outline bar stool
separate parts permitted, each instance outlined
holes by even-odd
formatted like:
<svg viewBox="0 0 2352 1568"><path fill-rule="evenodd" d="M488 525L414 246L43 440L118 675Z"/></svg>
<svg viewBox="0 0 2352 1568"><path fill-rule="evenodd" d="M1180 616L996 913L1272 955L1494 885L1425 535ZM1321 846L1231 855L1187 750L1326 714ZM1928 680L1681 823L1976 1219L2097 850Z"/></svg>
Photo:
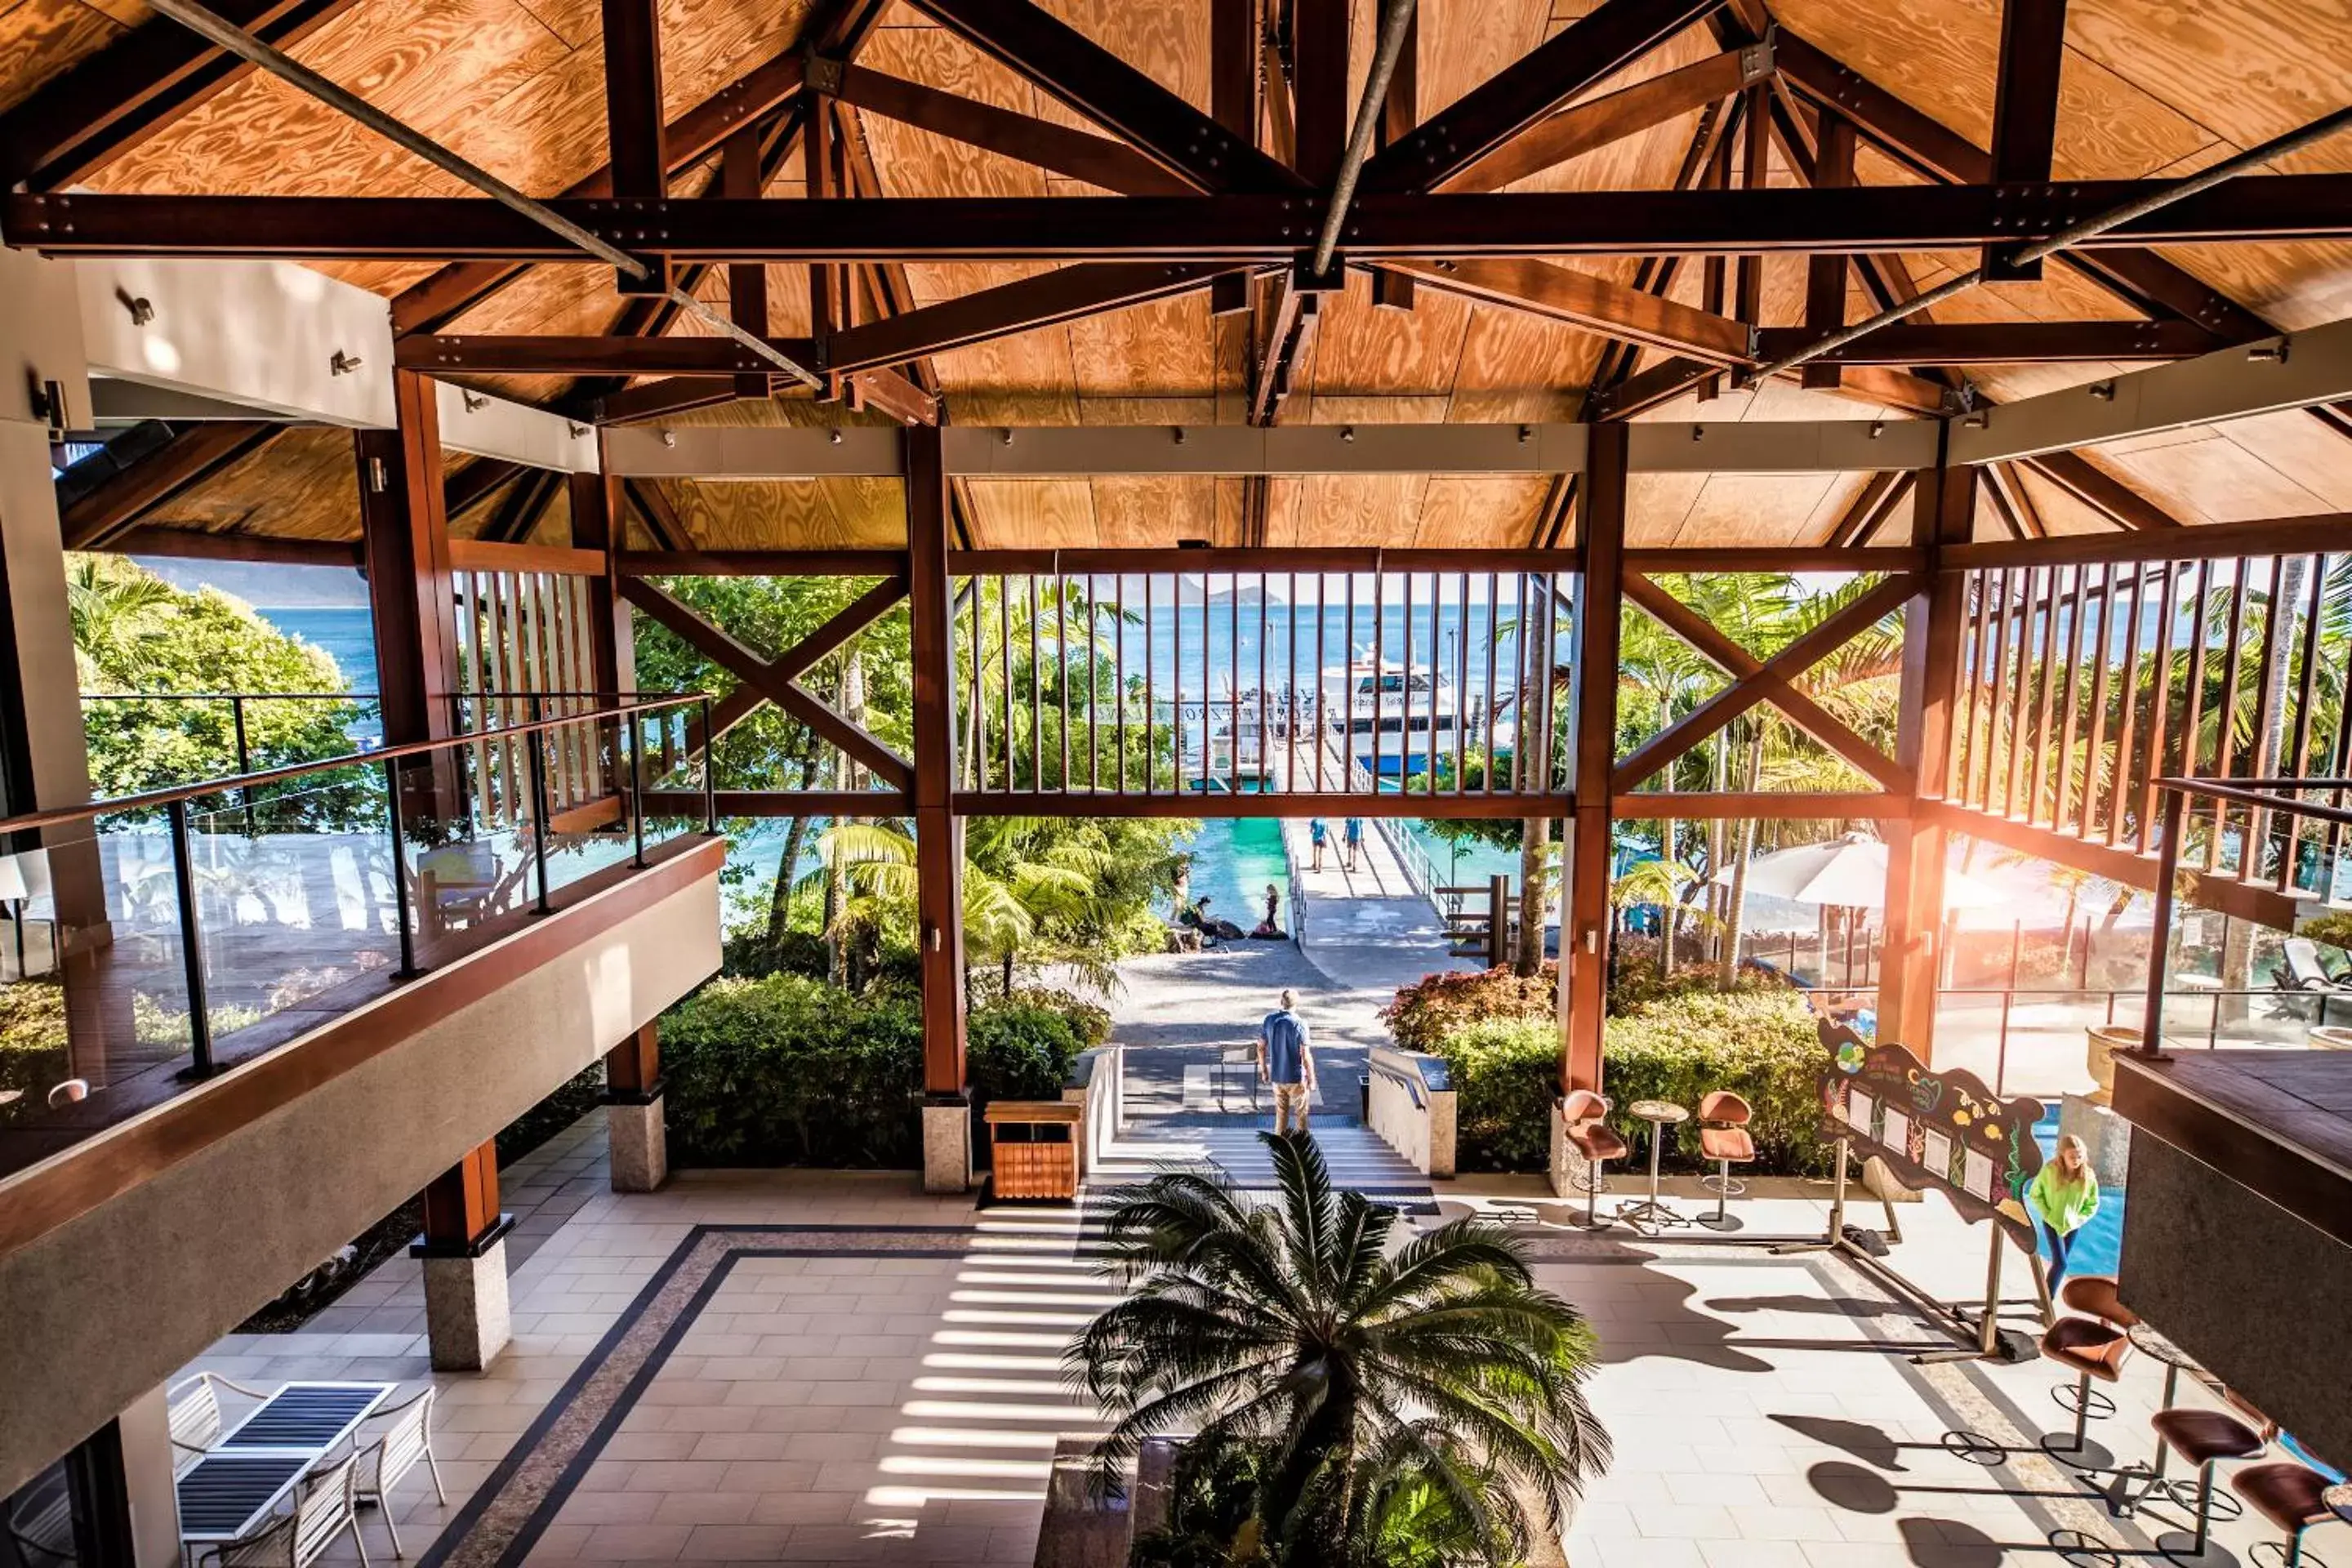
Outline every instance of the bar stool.
<svg viewBox="0 0 2352 1568"><path fill-rule="evenodd" d="M2139 1318L2120 1301L2116 1280L2108 1276L2070 1276L2060 1288L2060 1303L2072 1310L2096 1319L2116 1329L2127 1331L2140 1323Z"/></svg>
<svg viewBox="0 0 2352 1568"><path fill-rule="evenodd" d="M2131 1349L2125 1332L2087 1317L2061 1317L2041 1338L2042 1353L2077 1373L2073 1409L2076 1418L2071 1445L2063 1448L2053 1444L2046 1434L2040 1446L2053 1457L2072 1464L2086 1447L2086 1426L2096 1401L2101 1416L2114 1413L2114 1402L2091 1389L2093 1379L2111 1384L2119 1381L2120 1370ZM2063 1391L2053 1389L2053 1397L2065 1408Z"/></svg>
<svg viewBox="0 0 2352 1568"><path fill-rule="evenodd" d="M2260 1457L2267 1447L2262 1436L2226 1413L2202 1408L2179 1407L2159 1411L2151 1417L2151 1425L2160 1442L2199 1469L2194 1542L2189 1556L2202 1556L2207 1543L2211 1518L2213 1468L2221 1459L2242 1460Z"/></svg>
<svg viewBox="0 0 2352 1568"><path fill-rule="evenodd" d="M2297 1568L2308 1562L2317 1568L2316 1560L2306 1560L2302 1553L2302 1537L2307 1528L2336 1517L2325 1500L2329 1482L2317 1472L2293 1461L2275 1461L2250 1467L2230 1477L2231 1487L2250 1506L2288 1534L2284 1544L2263 1542L2263 1546L2276 1546L2282 1568Z"/></svg>
<svg viewBox="0 0 2352 1568"><path fill-rule="evenodd" d="M1718 1163L1718 1174L1702 1177L1702 1185L1717 1192L1718 1205L1714 1215L1702 1217L1697 1223L1721 1232L1740 1228L1741 1221L1727 1215L1727 1198L1746 1193L1745 1184L1731 1177L1730 1165L1753 1162L1757 1152L1748 1127L1753 1115L1750 1104L1736 1092L1717 1089L1703 1098L1697 1109L1702 1155Z"/></svg>
<svg viewBox="0 0 2352 1568"><path fill-rule="evenodd" d="M1603 1227L1597 1215L1597 1196L1602 1186L1602 1163L1625 1158L1630 1151L1622 1139L1605 1123L1612 1106L1607 1099L1592 1091L1578 1089L1564 1097L1561 1107L1565 1136L1586 1162L1587 1229L1595 1231Z"/></svg>

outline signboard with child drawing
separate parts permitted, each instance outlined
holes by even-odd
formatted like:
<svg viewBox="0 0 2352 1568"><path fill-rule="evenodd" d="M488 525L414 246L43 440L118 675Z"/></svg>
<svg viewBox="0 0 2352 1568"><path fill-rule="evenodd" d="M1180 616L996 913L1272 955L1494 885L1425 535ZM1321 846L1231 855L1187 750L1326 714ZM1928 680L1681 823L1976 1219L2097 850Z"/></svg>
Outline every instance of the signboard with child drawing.
<svg viewBox="0 0 2352 1568"><path fill-rule="evenodd" d="M2043 1113L2042 1102L2029 1097L2001 1099L1966 1070L1934 1071L1899 1043L1872 1044L1842 1024L1823 1019L1819 1032L1828 1056L1820 1082L1823 1137L1847 1139L1863 1156L1876 1156L1906 1188L1942 1190L1965 1218L1996 1218L2030 1249L2034 1237L2021 1198L2042 1162L2034 1130Z"/></svg>

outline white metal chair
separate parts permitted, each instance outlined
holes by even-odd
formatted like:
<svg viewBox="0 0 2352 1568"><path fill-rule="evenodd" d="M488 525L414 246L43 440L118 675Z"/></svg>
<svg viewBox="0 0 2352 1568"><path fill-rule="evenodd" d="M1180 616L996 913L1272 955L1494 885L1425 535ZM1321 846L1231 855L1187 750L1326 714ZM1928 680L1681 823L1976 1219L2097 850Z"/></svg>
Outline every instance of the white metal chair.
<svg viewBox="0 0 2352 1568"><path fill-rule="evenodd" d="M438 1501L446 1505L446 1498L431 1445L430 1421L436 1391L429 1385L407 1401L371 1416L370 1422L388 1422L357 1454L356 1500L374 1503L382 1512L395 1558L405 1557L398 1537L389 1495L393 1488L421 1461L427 1467Z"/></svg>
<svg viewBox="0 0 2352 1568"><path fill-rule="evenodd" d="M351 1531L351 1544L360 1550L360 1565L367 1568L367 1541L360 1535L359 1454L330 1469L319 1469L294 1489L294 1509L273 1519L247 1538L204 1549L195 1555L195 1568L304 1568L321 1559L342 1531Z"/></svg>
<svg viewBox="0 0 2352 1568"><path fill-rule="evenodd" d="M196 1462L219 1443L224 1434L221 1410L215 1384L259 1401L268 1398L269 1393L205 1371L167 1389L169 1436L175 1452L174 1471L176 1476Z"/></svg>
<svg viewBox="0 0 2352 1568"><path fill-rule="evenodd" d="M205 1548L194 1559L197 1568L305 1568L320 1558L341 1532L351 1531L363 1568L369 1561L356 1518L356 1478L360 1458L355 1455L331 1468L314 1473L299 1485L291 1511L280 1514L254 1534L235 1542Z"/></svg>
<svg viewBox="0 0 2352 1568"><path fill-rule="evenodd" d="M53 1468L49 1474L19 1493L11 1503L6 1531L17 1556L32 1568L71 1568L78 1560L69 1487L62 1468Z"/></svg>

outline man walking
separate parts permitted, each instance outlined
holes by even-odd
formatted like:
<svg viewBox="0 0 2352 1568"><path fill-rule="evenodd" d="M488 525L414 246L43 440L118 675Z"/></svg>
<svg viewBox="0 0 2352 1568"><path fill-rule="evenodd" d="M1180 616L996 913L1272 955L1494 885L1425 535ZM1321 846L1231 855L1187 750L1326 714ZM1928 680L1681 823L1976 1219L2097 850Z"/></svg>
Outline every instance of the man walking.
<svg viewBox="0 0 2352 1568"><path fill-rule="evenodd" d="M1309 829L1312 852L1312 871L1320 872L1322 866L1327 837L1326 823L1319 816L1310 820Z"/></svg>
<svg viewBox="0 0 2352 1568"><path fill-rule="evenodd" d="M1287 987L1280 994L1278 1009L1263 1018L1258 1041L1258 1059L1262 1079L1272 1083L1275 1100L1276 1134L1307 1131L1309 1109L1316 1084L1309 1026L1294 1012L1295 992Z"/></svg>
<svg viewBox="0 0 2352 1568"><path fill-rule="evenodd" d="M1356 871L1363 840L1363 823L1360 817L1349 816L1345 822L1346 870L1351 874Z"/></svg>

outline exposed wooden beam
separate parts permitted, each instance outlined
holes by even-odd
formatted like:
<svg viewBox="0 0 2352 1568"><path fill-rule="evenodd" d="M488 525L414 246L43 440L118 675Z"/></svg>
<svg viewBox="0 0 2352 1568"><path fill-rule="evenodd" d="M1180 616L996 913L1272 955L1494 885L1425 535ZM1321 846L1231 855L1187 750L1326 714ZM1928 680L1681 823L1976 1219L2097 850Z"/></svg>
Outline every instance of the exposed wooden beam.
<svg viewBox="0 0 2352 1568"><path fill-rule="evenodd" d="M746 126L728 137L721 146L719 193L726 197L756 199L764 194L766 179L761 135L756 126ZM730 321L746 331L764 340L769 331L770 306L767 269L762 264L734 264L728 268L727 284ZM732 380L737 395L749 398L769 396L773 385L772 374L764 368L739 373Z"/></svg>
<svg viewBox="0 0 2352 1568"><path fill-rule="evenodd" d="M692 544L691 533L656 481L631 479L624 481L624 494L632 504L658 549L677 551L691 550Z"/></svg>
<svg viewBox="0 0 2352 1568"><path fill-rule="evenodd" d="M1757 683L1763 698L1825 747L1888 790L1907 794L1913 776L1795 684L1790 673L1769 671L1767 661L1755 657L1659 584L1641 574L1632 574L1624 579L1622 595L1733 678L1735 688L1745 682ZM1638 750L1617 774L1617 786L1629 789L1647 776L1628 772L1643 754ZM1877 615L1856 620L1853 629L1861 630L1887 613L1883 607ZM1642 763L1652 773L1664 764ZM1903 597L1889 588L1890 605ZM1685 745L1673 754L1678 756L1690 748Z"/></svg>
<svg viewBox="0 0 2352 1568"><path fill-rule="evenodd" d="M2097 468L2080 452L2053 452L2026 459L2024 465L2123 528L2134 530L2166 530L2180 528L2179 521Z"/></svg>
<svg viewBox="0 0 2352 1568"><path fill-rule="evenodd" d="M35 88L0 118L0 188L26 183L35 189L51 189L79 184L210 100L253 68L184 27L142 24L132 27L111 44ZM208 0L215 14L280 47L289 47L352 5L352 0Z"/></svg>
<svg viewBox="0 0 2352 1568"><path fill-rule="evenodd" d="M665 126L663 142L672 177L695 166L735 131L758 120L797 94L803 84L803 56L796 50L770 58ZM453 262L394 296L391 310L395 333L436 331L519 279L529 266L494 261ZM567 187L563 195L585 201L612 195L611 168L607 163Z"/></svg>
<svg viewBox="0 0 2352 1568"><path fill-rule="evenodd" d="M1195 187L1126 144L860 67L819 61L813 79L814 87L856 108L1115 192L1134 195L1183 195Z"/></svg>
<svg viewBox="0 0 2352 1568"><path fill-rule="evenodd" d="M98 550L120 554L296 565L359 566L362 559L360 545L351 541L301 539L227 531L141 526L111 535Z"/></svg>
<svg viewBox="0 0 2352 1568"><path fill-rule="evenodd" d="M1339 169L1349 134L1350 96L1349 89L1349 10L1348 0L1286 0L1285 9L1289 17L1296 145L1292 164L1310 185L1328 188Z"/></svg>
<svg viewBox="0 0 2352 1568"><path fill-rule="evenodd" d="M1720 0L1602 0L1601 4L1456 100L1423 126L1374 157L1363 173L1363 189L1370 194L1427 190L1441 185L1714 9Z"/></svg>
<svg viewBox="0 0 2352 1568"><path fill-rule="evenodd" d="M883 578L775 658L769 667L782 679L796 679L908 597L908 579L902 574Z"/></svg>
<svg viewBox="0 0 2352 1568"><path fill-rule="evenodd" d="M1808 699L1791 684L1815 663L1909 598L1918 589L1916 575L1906 574L1893 574L1767 659L1758 662L1733 645L1722 651L1724 658L1738 658L1754 668L1735 673L1735 681L1615 764L1612 787L1622 792L1633 790L1760 701L1769 700L1810 731L1811 727L1788 707L1791 695L1802 705ZM1913 785L1909 773L1865 745L1876 761L1867 765L1858 753L1846 759L1906 795ZM1826 734L1814 737L1838 749Z"/></svg>
<svg viewBox="0 0 2352 1568"><path fill-rule="evenodd" d="M578 335L563 336L413 334L394 341L394 363L400 367L440 375L505 374L632 376L647 374L712 375L770 369L769 363L730 339L712 336ZM811 350L810 339L775 339L779 348L794 356Z"/></svg>
<svg viewBox="0 0 2352 1568"><path fill-rule="evenodd" d="M1997 184L2041 184L2052 178L2061 71L2064 52L2065 0L2003 0L1989 179ZM1980 254L1988 282L2039 280L2040 262L2020 265L2007 260L2008 247L1987 246Z"/></svg>
<svg viewBox="0 0 2352 1568"><path fill-rule="evenodd" d="M2031 195L1963 185L1887 186L1845 191L1788 189L1364 195L1350 211L1349 254L1357 262L1426 256L1541 256L1915 251L2031 237L2170 187L2165 180L2068 182ZM1091 259L1288 264L1305 237L1297 198L1247 195L1191 197L898 197L832 204L682 200L623 218L600 205L559 198L552 209L619 242L658 222L672 259L690 262ZM57 255L268 256L323 258L573 260L578 253L532 221L486 197L67 195L16 193L0 206L0 226L17 245ZM2352 174L2244 175L2086 240L2090 248L2217 242L2249 243L2352 238Z"/></svg>
<svg viewBox="0 0 2352 1568"><path fill-rule="evenodd" d="M1577 269L1526 258L1486 258L1429 261L1408 259L1386 264L1444 291L1524 310L1633 342L1730 363L1746 362L1748 338L1744 324Z"/></svg>
<svg viewBox="0 0 2352 1568"><path fill-rule="evenodd" d="M1955 543L1945 548L1945 562L1953 567L1990 569L2005 567L2163 562L2340 552L2352 526L2352 512L2208 524L2158 531L2057 535L2037 540Z"/></svg>
<svg viewBox="0 0 2352 1568"><path fill-rule="evenodd" d="M475 457L448 479L445 485L445 514L453 521L524 472L521 465L499 459Z"/></svg>
<svg viewBox="0 0 2352 1568"><path fill-rule="evenodd" d="M531 468L513 487L478 535L484 543L515 546L529 539L567 478L560 471Z"/></svg>
<svg viewBox="0 0 2352 1568"><path fill-rule="evenodd" d="M919 8L969 43L1129 142L1142 153L1199 190L1299 190L1304 184L1297 175L1148 76L1028 0L915 0Z"/></svg>
<svg viewBox="0 0 2352 1568"><path fill-rule="evenodd" d="M1849 548L1864 542L1902 491L1909 475L1896 471L1885 471L1872 475L1823 539L1822 543L1830 548Z"/></svg>
<svg viewBox="0 0 2352 1568"><path fill-rule="evenodd" d="M777 671L776 661L765 658L643 577L623 577L619 591L640 609L712 661L758 689L761 695L893 787L903 791L910 786L912 765L877 739Z"/></svg>
<svg viewBox="0 0 2352 1568"><path fill-rule="evenodd" d="M601 0L609 175L614 198L629 202L665 198L670 169L662 111L662 68L656 0Z"/></svg>
<svg viewBox="0 0 2352 1568"><path fill-rule="evenodd" d="M1386 149L1410 134L1419 122L1418 57L1420 12L1417 5L1405 17L1405 32L1375 130L1375 150ZM1382 268L1372 273L1372 301L1376 308L1412 310L1416 287L1411 276Z"/></svg>
<svg viewBox="0 0 2352 1568"><path fill-rule="evenodd" d="M1079 264L988 289L844 330L824 345L818 363L836 374L889 365L1204 288L1224 268L1213 263Z"/></svg>
<svg viewBox="0 0 2352 1568"><path fill-rule="evenodd" d="M690 411L736 401L740 394L737 381L731 376L680 375L624 387L597 398L590 410L599 424L617 424Z"/></svg>
<svg viewBox="0 0 2352 1568"><path fill-rule="evenodd" d="M2212 350L2213 338L2192 322L2171 320L1929 323L1897 322L1822 356L1822 363L1839 365L1942 366L1994 363L2104 363L2190 358ZM1818 336L1810 324L1802 327L1767 327L1758 330L1758 358L1769 362Z"/></svg>
<svg viewBox="0 0 2352 1568"><path fill-rule="evenodd" d="M1540 121L1436 187L1446 192L1496 191L1570 160L1705 108L1736 91L1749 80L1748 64L1762 56L1735 48L1570 107Z"/></svg>
<svg viewBox="0 0 2352 1568"><path fill-rule="evenodd" d="M62 543L68 552L102 548L112 538L221 469L257 450L277 436L283 426L246 420L196 423L174 435L169 443L70 503L60 517Z"/></svg>
<svg viewBox="0 0 2352 1568"><path fill-rule="evenodd" d="M1783 78L1849 118L1880 147L1929 178L1961 184L1979 184L1992 180L1991 154L1784 27L1775 37L1775 65ZM2259 317L2156 254L2127 246L2070 250L2059 259L2103 282L2129 274L2141 295L2232 342L2262 336L2272 329Z"/></svg>
<svg viewBox="0 0 2352 1568"><path fill-rule="evenodd" d="M698 551L687 546L667 547L652 552L621 552L616 567L624 576L836 576L899 575L906 570L904 551L879 549L800 551ZM627 481L633 489L641 481Z"/></svg>
<svg viewBox="0 0 2352 1568"><path fill-rule="evenodd" d="M1822 251L1809 258L1803 330L1818 339L1839 331L1845 323L1849 259L1842 254ZM1818 189L1845 189L1853 185L1856 140L1853 123L1833 110L1824 110L1821 115L1811 184ZM1801 367L1800 384L1808 389L1833 389L1842 384L1840 364L1824 356ZM1908 360L1895 363L1920 363L1931 362Z"/></svg>

